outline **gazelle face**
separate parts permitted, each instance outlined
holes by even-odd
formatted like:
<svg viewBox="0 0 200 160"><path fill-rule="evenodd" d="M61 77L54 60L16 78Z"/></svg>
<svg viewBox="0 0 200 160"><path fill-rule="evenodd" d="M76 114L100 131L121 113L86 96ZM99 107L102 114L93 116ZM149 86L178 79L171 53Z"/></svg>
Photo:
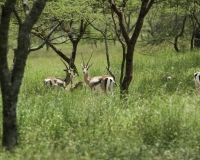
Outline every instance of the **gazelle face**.
<svg viewBox="0 0 200 160"><path fill-rule="evenodd" d="M65 64L65 62L61 59L63 63L66 67L67 68L62 71L65 71L67 76L71 76L71 74L73 70L73 69L70 68L70 64L69 67Z"/></svg>
<svg viewBox="0 0 200 160"><path fill-rule="evenodd" d="M81 64L82 68L84 74L88 73L89 68L93 65L92 64L88 66L84 66L82 65Z"/></svg>
<svg viewBox="0 0 200 160"><path fill-rule="evenodd" d="M86 74L87 73L89 68L86 66L83 67L82 65L83 74Z"/></svg>
<svg viewBox="0 0 200 160"><path fill-rule="evenodd" d="M85 62L84 62L82 53L81 52L82 58L82 62L84 63L81 64L82 68L84 74L87 74L89 69L92 65L93 64L88 65L92 56L92 53L87 63L86 64L85 66Z"/></svg>
<svg viewBox="0 0 200 160"><path fill-rule="evenodd" d="M74 70L68 68L66 69L62 70L66 72L66 75L71 76L71 75L73 71Z"/></svg>

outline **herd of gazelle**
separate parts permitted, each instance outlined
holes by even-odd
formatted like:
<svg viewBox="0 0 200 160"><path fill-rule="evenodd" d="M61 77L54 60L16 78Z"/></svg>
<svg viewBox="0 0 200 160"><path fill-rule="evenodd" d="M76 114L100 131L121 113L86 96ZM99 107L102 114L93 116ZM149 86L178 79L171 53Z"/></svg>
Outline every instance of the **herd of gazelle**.
<svg viewBox="0 0 200 160"><path fill-rule="evenodd" d="M97 76L91 78L88 71L92 64L89 65L90 60L92 56L92 53L86 65L83 59L83 55L81 53L82 57L82 61L83 63L81 65L83 71L84 77L84 81L90 88L92 92L97 91L95 90L100 90L104 92L107 96L107 92L110 91L113 93L113 88L114 84L116 85L115 79L114 77L109 75ZM44 81L45 85L54 86L59 86L65 89L70 83L71 85L70 90L73 91L73 90L83 86L83 82L80 81L80 82L74 84L74 79L76 76L77 75L72 75L72 71L74 71L69 67L71 66L67 67L67 66L62 59L61 59L66 68L66 69L63 70L66 72L66 76L64 79L51 76L52 77L46 77ZM194 72L194 79L196 90L200 90L200 72L196 72L195 74Z"/></svg>
<svg viewBox="0 0 200 160"><path fill-rule="evenodd" d="M83 61L81 65L83 71L84 77L84 81L90 88L93 94L94 91L103 91L107 96L108 91L110 91L113 95L113 88L114 84L116 85L114 77L109 75L97 76L91 78L88 71L92 64L89 65L90 60L92 56L92 53L86 65L83 59L83 55L81 53L82 57L82 61ZM79 82L74 84L74 79L76 76L77 75L72 75L73 70L65 64L63 60L61 59L66 68L64 71L66 72L66 76L65 79L54 77L53 76L45 78L44 82L46 86L47 85L54 87L59 86L65 89L70 83L71 85L70 90L73 91L73 90L83 86L83 82Z"/></svg>

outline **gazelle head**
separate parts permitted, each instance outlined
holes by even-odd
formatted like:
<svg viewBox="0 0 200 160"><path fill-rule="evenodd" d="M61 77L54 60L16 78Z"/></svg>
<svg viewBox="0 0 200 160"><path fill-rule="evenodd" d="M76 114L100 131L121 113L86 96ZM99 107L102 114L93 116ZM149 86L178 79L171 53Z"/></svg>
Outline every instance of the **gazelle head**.
<svg viewBox="0 0 200 160"><path fill-rule="evenodd" d="M66 68L67 69L62 70L66 72L66 76L67 75L71 76L73 69L71 69L69 65L69 68L62 59L61 60L65 66Z"/></svg>
<svg viewBox="0 0 200 160"><path fill-rule="evenodd" d="M71 82L72 74L73 69L70 68L70 64L69 67L65 64L65 62L61 59L66 68L67 69L62 70L66 72L66 76L64 80L66 84L66 86ZM71 61L72 61L72 60L71 59Z"/></svg>
<svg viewBox="0 0 200 160"><path fill-rule="evenodd" d="M86 62L86 66L85 64L82 53L81 52L82 58L82 62L81 66L84 74L87 74L89 69L92 65L92 64L89 65L90 60L92 56L92 53L87 63Z"/></svg>
<svg viewBox="0 0 200 160"><path fill-rule="evenodd" d="M71 75L73 70L69 67L71 66L68 67L63 60L62 58L61 60L65 66L66 68L64 70L66 73L66 75L64 79L63 78L55 77L52 76L48 77L44 80L44 84L46 85L53 86L51 87L55 86L59 86L64 88L65 89L67 85L71 82L71 79L72 75Z"/></svg>

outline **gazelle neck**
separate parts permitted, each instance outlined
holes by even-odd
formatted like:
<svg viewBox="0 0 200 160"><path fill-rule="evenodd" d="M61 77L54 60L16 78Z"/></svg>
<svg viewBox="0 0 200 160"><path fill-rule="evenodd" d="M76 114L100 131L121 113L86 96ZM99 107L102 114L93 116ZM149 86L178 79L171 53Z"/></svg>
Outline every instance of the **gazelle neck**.
<svg viewBox="0 0 200 160"><path fill-rule="evenodd" d="M85 74L84 72L84 79L85 83L89 85L89 83L91 79L89 76L88 72L87 71Z"/></svg>
<svg viewBox="0 0 200 160"><path fill-rule="evenodd" d="M71 76L68 74L67 74L65 79L64 80L67 86L71 81Z"/></svg>

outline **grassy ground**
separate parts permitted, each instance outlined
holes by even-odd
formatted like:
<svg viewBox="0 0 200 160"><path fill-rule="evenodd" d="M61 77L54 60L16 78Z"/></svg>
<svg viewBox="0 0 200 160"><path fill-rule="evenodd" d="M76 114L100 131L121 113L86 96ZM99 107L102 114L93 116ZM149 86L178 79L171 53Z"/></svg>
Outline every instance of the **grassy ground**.
<svg viewBox="0 0 200 160"><path fill-rule="evenodd" d="M111 160L134 159L155 159L159 160L168 159L172 160L183 159L200 159L200 137L199 133L200 127L200 107L199 109L200 96L195 90L193 79L193 73L200 70L200 56L199 52L176 53L172 51L168 51L164 50L150 53L146 52L136 53L134 57L134 75L133 80L130 86L128 99L125 101L120 100L119 88L115 87L114 92L114 96L105 97L105 95L100 94L92 96L90 89L86 85L82 90L78 90L71 93L67 90L47 88L43 86L43 79L49 75L64 77L65 73L63 72L64 66L57 55L51 51L47 52L43 50L36 53L31 53L28 60L19 98L17 111L19 135L19 145L13 154L8 153L1 148L0 151L0 159L30 160L39 159L60 159L68 159L73 160L82 159L86 160L95 159L106 159ZM84 58L87 60L92 52L94 52L91 62L93 65L90 70L90 76L106 74L106 63L104 45L95 48L85 45L79 48L76 63L80 76L76 78L76 81L84 80L80 65L81 61L80 53L84 53ZM121 56L120 48L113 48L110 48L111 64L113 72L118 72L117 81L119 81L120 72ZM172 76L171 80L167 80L167 76ZM68 47L64 49L67 51L71 52Z"/></svg>

